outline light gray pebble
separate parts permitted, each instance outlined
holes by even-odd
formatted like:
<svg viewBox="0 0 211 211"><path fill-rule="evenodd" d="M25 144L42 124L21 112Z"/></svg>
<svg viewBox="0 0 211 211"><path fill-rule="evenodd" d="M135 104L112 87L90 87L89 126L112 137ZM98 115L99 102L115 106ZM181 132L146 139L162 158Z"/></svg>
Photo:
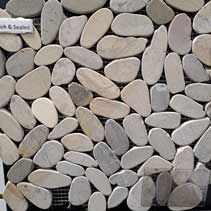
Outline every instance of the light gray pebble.
<svg viewBox="0 0 211 211"><path fill-rule="evenodd" d="M107 204L108 208L108 209L116 207L122 203L123 201L127 199L128 193L129 192L128 189L129 188L121 187L118 186L114 188L110 196L109 196Z"/></svg>
<svg viewBox="0 0 211 211"><path fill-rule="evenodd" d="M144 122L140 114L133 113L127 116L123 119L123 126L126 133L130 139L135 145L139 146L143 146L147 144L148 140L146 127Z"/></svg>
<svg viewBox="0 0 211 211"><path fill-rule="evenodd" d="M145 123L150 126L152 127L156 127L166 129L174 129L178 127L179 127L181 120L181 114L180 114L176 112L156 112L154 113L153 113L145 119Z"/></svg>
<svg viewBox="0 0 211 211"><path fill-rule="evenodd" d="M46 45L50 44L51 43L56 39L59 29L64 17L63 10L62 6L60 2L56 0L50 0L46 2L42 10L41 15L41 39L43 44Z"/></svg>
<svg viewBox="0 0 211 211"><path fill-rule="evenodd" d="M26 135L21 143L20 142L19 149L19 154L23 157L29 158L33 156L40 148L47 139L49 133L49 129L45 126L43 125L39 125L34 128L27 134Z"/></svg>
<svg viewBox="0 0 211 211"><path fill-rule="evenodd" d="M205 113L203 109L203 106L196 102L190 98L186 96L181 94L177 94L172 97L170 101L170 107L177 112L180 113L185 116L196 119L201 118L203 118L205 115Z"/></svg>
<svg viewBox="0 0 211 211"><path fill-rule="evenodd" d="M120 162L116 155L114 153L106 143L102 142L96 144L94 148L93 153L94 157L98 163L99 166L102 171L108 176L112 175L113 174L119 170L120 166Z"/></svg>
<svg viewBox="0 0 211 211"><path fill-rule="evenodd" d="M21 97L17 95L13 95L10 102L10 109L12 114L15 118L23 127L27 129L31 129L35 127L36 123L36 120L32 113L31 109L26 101L21 98Z"/></svg>
<svg viewBox="0 0 211 211"><path fill-rule="evenodd" d="M67 175L75 177L77 176L81 176L85 174L85 171L83 167L73 163L66 161L61 161L56 164L56 170L61 173Z"/></svg>
<svg viewBox="0 0 211 211"><path fill-rule="evenodd" d="M75 64L70 60L66 58L62 58L58 60L54 66L51 77L51 80L54 85L61 85L70 83L73 79L75 75L76 69Z"/></svg>
<svg viewBox="0 0 211 211"><path fill-rule="evenodd" d="M32 160L27 158L21 158L11 167L7 174L7 179L13 183L18 183L23 181L31 172L34 168L34 165Z"/></svg>
<svg viewBox="0 0 211 211"><path fill-rule="evenodd" d="M6 65L6 69L8 74L13 76L16 77L20 77L24 75L34 69L34 61L35 51L31 48L24 48L22 49L7 59Z"/></svg>
<svg viewBox="0 0 211 211"><path fill-rule="evenodd" d="M6 58L2 50L0 50L0 78L4 76L3 75L5 74L5 68Z"/></svg>
<svg viewBox="0 0 211 211"><path fill-rule="evenodd" d="M114 120L110 119L106 121L105 126L105 137L107 142L115 153L115 154L120 156L121 155L125 153L129 148L129 141L127 135L124 130L119 123L118 123Z"/></svg>
<svg viewBox="0 0 211 211"><path fill-rule="evenodd" d="M15 87L16 83L15 79L12 76L7 75L3 76L0 80L0 107L2 107L6 106L15 92Z"/></svg>
<svg viewBox="0 0 211 211"><path fill-rule="evenodd" d="M64 20L61 25L60 27L59 34L59 42L61 46L66 47L71 46L77 43L78 39L79 40L84 27L87 21L87 17L84 15L80 15L82 16L73 16Z"/></svg>
<svg viewBox="0 0 211 211"><path fill-rule="evenodd" d="M209 117L211 117L211 102L210 102L206 104L205 109L206 115Z"/></svg>
<svg viewBox="0 0 211 211"><path fill-rule="evenodd" d="M128 187L132 186L137 182L138 178L137 174L133 171L129 170L122 170L114 174L109 177L109 180L112 185L117 185L123 187Z"/></svg>
<svg viewBox="0 0 211 211"><path fill-rule="evenodd" d="M68 117L64 119L59 122L53 129L49 134L48 137L48 139L56 139L61 138L66 135L73 132L78 126L78 122L77 119L70 117Z"/></svg>
<svg viewBox="0 0 211 211"><path fill-rule="evenodd" d="M158 83L153 86L152 86L150 90L151 104L152 110L156 112L164 111L168 108L170 97L170 95L169 90L166 84L160 83Z"/></svg>
<svg viewBox="0 0 211 211"><path fill-rule="evenodd" d="M90 196L88 204L88 211L97 211L95 210L102 211L106 211L106 199L104 195L100 192L95 192Z"/></svg>
<svg viewBox="0 0 211 211"><path fill-rule="evenodd" d="M151 157L154 151L152 147L150 146L144 146L142 147L134 147L132 148L121 157L121 167L124 169L130 169L135 167L141 164Z"/></svg>
<svg viewBox="0 0 211 211"><path fill-rule="evenodd" d="M201 63L197 58L195 54L188 54L184 56L182 60L183 66L184 71L187 76L194 82L204 82L209 80L209 76L205 69Z"/></svg>
<svg viewBox="0 0 211 211"><path fill-rule="evenodd" d="M85 106L89 104L92 100L93 99L93 95L91 91L87 88L78 83L74 82L73 82L68 85L68 91L73 102L76 106Z"/></svg>

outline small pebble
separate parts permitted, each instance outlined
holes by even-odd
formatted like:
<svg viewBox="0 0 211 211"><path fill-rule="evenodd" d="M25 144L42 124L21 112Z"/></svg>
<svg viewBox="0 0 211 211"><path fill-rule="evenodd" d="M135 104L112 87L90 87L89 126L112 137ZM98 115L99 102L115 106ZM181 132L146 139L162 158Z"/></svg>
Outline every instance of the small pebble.
<svg viewBox="0 0 211 211"><path fill-rule="evenodd" d="M95 210L102 211L106 211L106 199L104 195L100 192L94 192L90 197L88 204L88 211L97 211Z"/></svg>
<svg viewBox="0 0 211 211"><path fill-rule="evenodd" d="M0 51L0 78L4 76L5 72L5 67L6 59L5 55L1 49Z"/></svg>

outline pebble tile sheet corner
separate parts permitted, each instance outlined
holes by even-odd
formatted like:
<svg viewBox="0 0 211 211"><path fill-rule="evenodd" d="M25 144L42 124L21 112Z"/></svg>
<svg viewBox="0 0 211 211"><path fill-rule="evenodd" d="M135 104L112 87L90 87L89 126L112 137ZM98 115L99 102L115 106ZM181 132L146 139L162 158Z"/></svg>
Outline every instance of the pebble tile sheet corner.
<svg viewBox="0 0 211 211"><path fill-rule="evenodd" d="M41 209L47 209L53 205L53 193L55 189L64 188L68 189L68 201L71 206L88 205L88 211L104 211L119 206L124 200L131 211L149 210L155 202L158 206L165 206L174 211L187 210L199 206L205 199L207 188L210 182L211 140L211 128L210 124L211 112L211 1L204 0L51 0L9 0L5 10L0 9L0 17L20 17L40 19L40 28L34 27L33 34L0 34L0 156L8 171L6 177L7 183L3 191L3 199L13 211L28 211L31 204Z"/></svg>

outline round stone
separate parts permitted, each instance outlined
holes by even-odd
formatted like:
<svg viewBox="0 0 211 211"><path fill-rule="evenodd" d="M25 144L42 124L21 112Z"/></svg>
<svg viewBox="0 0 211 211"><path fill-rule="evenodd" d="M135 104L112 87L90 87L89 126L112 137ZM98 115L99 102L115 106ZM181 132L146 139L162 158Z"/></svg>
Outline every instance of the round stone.
<svg viewBox="0 0 211 211"><path fill-rule="evenodd" d="M80 44L82 47L89 48L93 47L98 41L99 39L103 37L103 36L108 30L109 29L113 19L113 13L107 8L103 8L98 10L89 18L89 19L86 24L81 35L80 42Z"/></svg>
<svg viewBox="0 0 211 211"><path fill-rule="evenodd" d="M133 80L137 77L140 67L140 61L138 58L134 57L132 57L128 58L115 60L109 63L104 69L104 73L106 77L116 82L121 83L127 83Z"/></svg>
<svg viewBox="0 0 211 211"><path fill-rule="evenodd" d="M183 13L175 16L175 17L172 21L169 27L168 36L168 40L169 46L171 49L173 51L181 55L184 55L190 52L192 44L191 37L192 29L192 25L191 20L187 14ZM187 30L182 30L185 28Z"/></svg>
<svg viewBox="0 0 211 211"><path fill-rule="evenodd" d="M34 69L34 61L35 51L31 48L24 48L22 49L16 53L9 57L6 63L6 69L8 74L13 76L16 77L20 77L24 75Z"/></svg>
<svg viewBox="0 0 211 211"><path fill-rule="evenodd" d="M152 21L147 16L143 15L133 14L127 13L124 13L117 15L113 21L111 27L112 31L117 35L122 36L134 36L149 37L154 31L154 27Z"/></svg>
<svg viewBox="0 0 211 211"><path fill-rule="evenodd" d="M35 127L36 123L36 120L32 113L31 109L26 101L24 101L21 97L17 95L13 95L10 102L10 109L12 114L15 118L23 127L27 129L31 129Z"/></svg>
<svg viewBox="0 0 211 211"><path fill-rule="evenodd" d="M51 79L52 83L57 86L60 85L66 84L70 83L73 79L75 75L76 69L76 68L73 62L70 60L66 58L62 58L58 60L55 65L52 72Z"/></svg>
<svg viewBox="0 0 211 211"><path fill-rule="evenodd" d="M62 144L60 142L56 141L46 141L48 142L44 143L40 149L35 155L33 159L33 162L37 165L42 168L50 168L54 166L63 158L64 152L64 148Z"/></svg>
<svg viewBox="0 0 211 211"><path fill-rule="evenodd" d="M51 83L51 74L49 68L44 66L41 66L32 71L28 73L17 81L15 89L18 94L19 95L24 98L29 100L34 99L41 97L47 93L50 87Z"/></svg>
<svg viewBox="0 0 211 211"><path fill-rule="evenodd" d="M106 199L104 195L100 192L94 192L90 197L88 204L88 210L91 211L97 211L95 210L102 211L106 211Z"/></svg>
<svg viewBox="0 0 211 211"><path fill-rule="evenodd" d="M51 128L55 127L58 122L58 114L56 109L52 101L47 98L46 98L42 97L44 98L39 98L35 100L32 104L32 112L37 119L42 123L48 127Z"/></svg>
<svg viewBox="0 0 211 211"><path fill-rule="evenodd" d="M61 46L66 47L71 46L77 43L78 39L79 40L84 27L87 21L87 17L84 15L80 15L82 16L73 16L64 20L61 25L59 32L59 42Z"/></svg>

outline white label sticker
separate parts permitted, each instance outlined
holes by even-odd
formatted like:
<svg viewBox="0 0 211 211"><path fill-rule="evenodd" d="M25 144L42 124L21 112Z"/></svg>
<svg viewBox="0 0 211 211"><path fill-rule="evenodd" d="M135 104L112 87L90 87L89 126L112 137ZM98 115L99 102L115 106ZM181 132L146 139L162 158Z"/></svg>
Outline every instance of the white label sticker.
<svg viewBox="0 0 211 211"><path fill-rule="evenodd" d="M33 23L32 19L16 18L0 18L0 33L13 33L18 34L29 33L33 33Z"/></svg>

